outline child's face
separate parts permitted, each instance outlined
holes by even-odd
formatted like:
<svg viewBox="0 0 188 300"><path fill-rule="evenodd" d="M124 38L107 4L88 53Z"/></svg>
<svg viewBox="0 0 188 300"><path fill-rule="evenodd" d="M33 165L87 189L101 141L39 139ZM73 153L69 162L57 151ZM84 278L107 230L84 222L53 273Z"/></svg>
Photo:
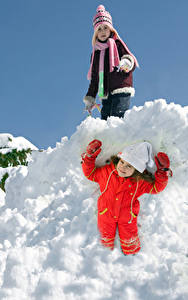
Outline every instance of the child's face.
<svg viewBox="0 0 188 300"><path fill-rule="evenodd" d="M102 41L104 41L108 39L110 37L111 31L109 27L106 25L102 24L98 26L97 31L97 38Z"/></svg>
<svg viewBox="0 0 188 300"><path fill-rule="evenodd" d="M116 168L119 176L122 177L128 177L132 176L135 170L135 168L127 162L122 159L120 159L118 163Z"/></svg>

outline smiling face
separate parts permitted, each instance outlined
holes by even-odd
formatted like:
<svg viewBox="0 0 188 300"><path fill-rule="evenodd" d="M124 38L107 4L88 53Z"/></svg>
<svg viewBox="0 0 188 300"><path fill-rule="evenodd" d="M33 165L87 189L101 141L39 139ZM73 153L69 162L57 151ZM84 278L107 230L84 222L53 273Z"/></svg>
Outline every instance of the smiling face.
<svg viewBox="0 0 188 300"><path fill-rule="evenodd" d="M116 168L119 176L122 177L128 177L132 176L135 170L135 168L127 162L122 159L120 159L118 163Z"/></svg>
<svg viewBox="0 0 188 300"><path fill-rule="evenodd" d="M97 37L100 41L104 41L108 39L110 37L111 31L108 25L102 24L98 26L97 31Z"/></svg>

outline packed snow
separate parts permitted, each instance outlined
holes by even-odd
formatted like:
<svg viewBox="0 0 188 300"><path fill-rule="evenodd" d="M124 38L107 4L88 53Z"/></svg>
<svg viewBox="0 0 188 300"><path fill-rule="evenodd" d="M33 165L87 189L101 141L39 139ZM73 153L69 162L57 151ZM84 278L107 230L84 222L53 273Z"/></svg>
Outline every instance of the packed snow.
<svg viewBox="0 0 188 300"><path fill-rule="evenodd" d="M33 150L37 150L38 148L35 146L33 144L23 137L14 137L13 135L6 133L1 133L0 136L0 151L1 153L5 153L12 150L13 149L21 150L23 149L27 149L29 148Z"/></svg>
<svg viewBox="0 0 188 300"><path fill-rule="evenodd" d="M27 167L21 166L13 170L6 182L6 194L0 191L0 300L93 300L97 299L144 300L183 300L188 299L188 200L188 107L182 107L173 103L167 104L165 100L161 99L147 103L141 107L134 107L126 113L124 119L112 117L106 121L89 117L82 122L70 139L63 137L61 142L57 143L55 148L49 148L41 152L35 149L32 153L32 159ZM88 181L83 175L80 162L80 156L89 142L94 139L99 139L103 142L102 151L97 160L97 165L103 165L110 156L122 150L124 146L134 142L148 140L153 146L154 154L161 150L169 154L173 174L166 189L158 195L143 195L140 199L139 234L142 246L141 252L134 256L123 256L121 252L118 238L113 252L100 246L97 227L96 206L99 189L97 183Z"/></svg>
<svg viewBox="0 0 188 300"><path fill-rule="evenodd" d="M18 151L30 149L33 150L38 150L38 148L26 139L24 137L18 136L20 137L15 137L11 134L5 133L0 133L0 153L4 155L10 152L15 149ZM5 168L1 168L0 166L0 181L1 181L3 177L7 172L9 175L13 172L14 174L17 167L13 167L9 166ZM1 206L3 202L4 204L4 193L0 188L0 204ZM29 156L28 159L29 161Z"/></svg>

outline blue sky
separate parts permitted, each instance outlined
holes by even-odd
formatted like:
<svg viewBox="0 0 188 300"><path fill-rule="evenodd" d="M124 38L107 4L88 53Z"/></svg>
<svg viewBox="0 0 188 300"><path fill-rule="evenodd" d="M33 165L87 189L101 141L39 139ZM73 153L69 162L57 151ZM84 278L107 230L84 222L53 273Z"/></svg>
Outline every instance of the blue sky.
<svg viewBox="0 0 188 300"><path fill-rule="evenodd" d="M10 133L16 136L23 136L40 148L54 147L64 135L70 137L75 131L77 126L87 117L87 113L83 113L84 107L82 100L87 91L88 86L87 75L91 50L91 41L93 33L92 19L99 4L103 4L112 15L114 27L138 60L141 67L134 72L134 85L136 92L135 96L131 101L131 107L143 105L145 101L152 101L159 98L166 99L167 103L173 102L183 106L187 106L188 66L188 17L188 0L142 0L95 1L71 0L67 1L61 0L0 0L0 102L1 108L0 133ZM100 117L96 110L93 115Z"/></svg>

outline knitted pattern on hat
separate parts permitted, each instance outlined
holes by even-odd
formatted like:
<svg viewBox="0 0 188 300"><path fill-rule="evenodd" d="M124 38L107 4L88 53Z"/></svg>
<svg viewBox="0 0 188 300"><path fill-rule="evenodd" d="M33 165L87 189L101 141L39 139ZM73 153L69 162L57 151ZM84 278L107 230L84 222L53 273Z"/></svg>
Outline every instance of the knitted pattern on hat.
<svg viewBox="0 0 188 300"><path fill-rule="evenodd" d="M109 12L106 11L104 6L103 5L99 5L97 8L97 14L94 16L93 21L94 30L96 30L97 27L101 24L105 24L111 27L113 27L112 20L112 18Z"/></svg>

